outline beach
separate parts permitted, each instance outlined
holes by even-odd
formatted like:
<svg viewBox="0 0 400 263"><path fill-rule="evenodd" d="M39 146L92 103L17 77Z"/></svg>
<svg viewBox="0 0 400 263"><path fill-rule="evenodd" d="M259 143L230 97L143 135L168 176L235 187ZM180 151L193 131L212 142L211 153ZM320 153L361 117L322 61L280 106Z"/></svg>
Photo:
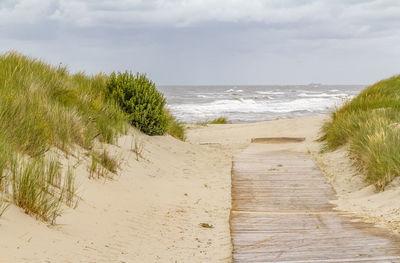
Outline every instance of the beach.
<svg viewBox="0 0 400 263"><path fill-rule="evenodd" d="M112 145L106 146L112 155L118 155L123 162L117 176L111 180L99 179L88 179L87 162L84 157L78 158L71 157L64 161L76 164L80 200L76 209L67 209L63 215L59 217L55 226L49 226L24 213L17 207L10 207L0 220L1 246L0 262L176 262L187 262L195 259L199 262L213 261L228 262L230 257L229 215L230 207L230 174L231 158L223 152L179 141L171 137L150 137L136 133L120 138L116 146ZM138 162L130 147L134 136L144 144L142 155ZM211 228L204 227L200 224L209 224Z"/></svg>
<svg viewBox="0 0 400 263"><path fill-rule="evenodd" d="M134 1L37 1L19 0L0 3L2 39L0 52L0 262L31 263L137 263L326 262L400 262L400 86L398 40L400 2L392 1Z"/></svg>
<svg viewBox="0 0 400 263"><path fill-rule="evenodd" d="M82 151L68 157L61 157L64 163L74 164L77 173L79 202L75 209L65 208L64 214L58 218L54 227L23 213L21 209L11 206L0 219L1 250L0 262L230 262L232 250L229 225L231 202L231 171L232 157L247 147L253 138L274 137L304 137L306 141L299 143L271 144L258 144L261 150L284 150L309 153L327 175L338 195L337 208L362 216L366 220L377 222L382 226L394 226L399 219L399 205L394 201L400 190L394 185L383 193L375 193L370 186L366 187L360 177L354 174L344 150L323 154L319 153L321 144L315 141L319 136L319 130L327 115L293 119L288 119L246 124L209 125L205 126L191 125L187 131L187 142L181 142L169 136L147 136L132 130L128 135L121 137L116 145L96 145L105 148L112 154L119 157L121 164L118 174L111 179L88 179L87 158ZM137 159L131 147L133 140L139 140L143 146L142 155Z"/></svg>

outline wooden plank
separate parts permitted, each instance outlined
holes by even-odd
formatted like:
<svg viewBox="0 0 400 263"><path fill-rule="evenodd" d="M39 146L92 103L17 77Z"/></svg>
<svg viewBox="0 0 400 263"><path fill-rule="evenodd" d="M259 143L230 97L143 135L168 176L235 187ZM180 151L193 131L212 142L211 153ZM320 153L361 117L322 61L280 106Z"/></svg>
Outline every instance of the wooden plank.
<svg viewBox="0 0 400 263"><path fill-rule="evenodd" d="M249 150L234 158L232 177L232 202L231 225L232 240L234 249L233 256L233 262L286 262L290 263L331 262L400 262L400 239L398 235L366 223L354 221L352 216L333 210L333 206L329 201L336 198L335 192L319 169L306 154L290 152L267 152L254 154Z"/></svg>
<svg viewBox="0 0 400 263"><path fill-rule="evenodd" d="M305 140L305 138L303 137L266 137L264 138L253 138L251 139L251 143L286 143L301 142Z"/></svg>

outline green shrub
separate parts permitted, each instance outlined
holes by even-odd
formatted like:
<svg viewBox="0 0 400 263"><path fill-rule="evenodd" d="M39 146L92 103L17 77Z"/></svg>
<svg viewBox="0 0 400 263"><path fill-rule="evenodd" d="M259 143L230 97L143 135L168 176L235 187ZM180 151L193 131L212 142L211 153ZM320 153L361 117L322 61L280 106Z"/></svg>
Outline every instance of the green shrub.
<svg viewBox="0 0 400 263"><path fill-rule="evenodd" d="M163 110L166 103L165 99L161 93L156 88L155 84L144 75L138 73L134 75L128 72L122 73L118 73L112 73L107 82L107 96L113 99L119 104L123 111L127 113L130 121L132 125L148 135L163 135L166 131L168 123L167 117Z"/></svg>

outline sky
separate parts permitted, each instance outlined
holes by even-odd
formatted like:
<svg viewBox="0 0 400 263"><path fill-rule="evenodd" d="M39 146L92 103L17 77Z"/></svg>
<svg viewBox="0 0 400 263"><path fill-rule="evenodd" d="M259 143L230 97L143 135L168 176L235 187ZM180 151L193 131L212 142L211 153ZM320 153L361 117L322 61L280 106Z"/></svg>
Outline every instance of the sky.
<svg viewBox="0 0 400 263"><path fill-rule="evenodd" d="M128 71L145 73L159 85L257 85L270 84L277 85L319 83L328 84L371 84L377 81L400 73L400 1L396 0L88 0L84 1L70 0L0 0L0 53L14 50L53 64L66 64L71 72L84 71L89 74L95 74L99 72Z"/></svg>

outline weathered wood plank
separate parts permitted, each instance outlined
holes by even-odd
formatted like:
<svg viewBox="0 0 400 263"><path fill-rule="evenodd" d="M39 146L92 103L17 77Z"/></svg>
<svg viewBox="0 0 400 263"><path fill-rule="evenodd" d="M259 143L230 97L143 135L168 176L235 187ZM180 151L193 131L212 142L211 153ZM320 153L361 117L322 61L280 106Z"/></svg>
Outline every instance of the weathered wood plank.
<svg viewBox="0 0 400 263"><path fill-rule="evenodd" d="M336 198L335 192L319 169L306 154L290 152L267 152L255 154L248 151L235 157L232 176L232 204L231 223L232 239L234 248L233 257L234 262L285 262L298 263L321 262L400 262L400 239L398 235L362 222L356 222L348 214L335 211L329 201Z"/></svg>
<svg viewBox="0 0 400 263"><path fill-rule="evenodd" d="M251 141L253 143L286 143L301 142L305 140L305 138L303 137L267 137L265 138L252 138Z"/></svg>

